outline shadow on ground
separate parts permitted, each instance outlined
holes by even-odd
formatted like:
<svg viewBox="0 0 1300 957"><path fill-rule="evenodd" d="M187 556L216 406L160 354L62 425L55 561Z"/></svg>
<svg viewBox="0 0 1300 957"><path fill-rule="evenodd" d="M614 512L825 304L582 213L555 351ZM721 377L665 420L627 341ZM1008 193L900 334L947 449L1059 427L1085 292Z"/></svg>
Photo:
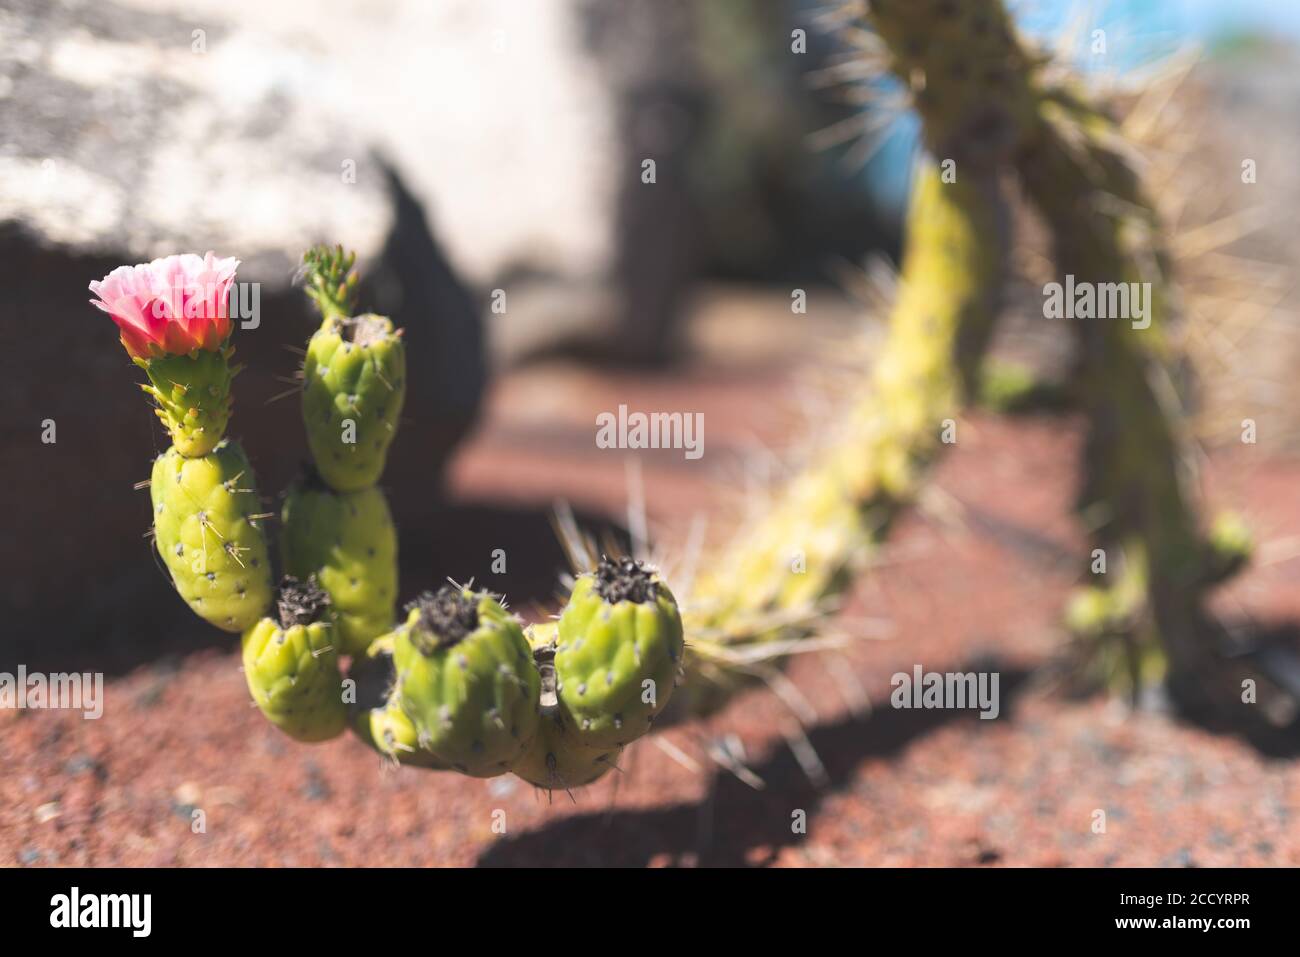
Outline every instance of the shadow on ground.
<svg viewBox="0 0 1300 957"><path fill-rule="evenodd" d="M805 810L810 824L824 799L847 786L856 768L866 759L894 755L913 742L953 722L979 720L973 711L883 709L864 717L850 716L809 729L809 736L827 770L828 784L814 788L787 747L776 746L768 760L751 768L767 785L756 791L727 772L717 773L701 801L659 808L601 810L560 819L551 824L498 841L479 858L479 866L643 866L653 861L690 862L710 867L763 866L773 861L781 849L803 839L791 829L794 809ZM982 657L977 666L942 670L995 670L1001 673L1002 714L1007 720L1031 673ZM553 800L570 800L565 794L556 792Z"/></svg>

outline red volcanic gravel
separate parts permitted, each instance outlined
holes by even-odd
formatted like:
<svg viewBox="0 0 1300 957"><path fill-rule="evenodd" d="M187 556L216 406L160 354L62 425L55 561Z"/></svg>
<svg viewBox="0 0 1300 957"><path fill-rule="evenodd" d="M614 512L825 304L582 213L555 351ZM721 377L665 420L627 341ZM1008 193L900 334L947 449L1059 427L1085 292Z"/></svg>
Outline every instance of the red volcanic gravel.
<svg viewBox="0 0 1300 957"><path fill-rule="evenodd" d="M1060 655L1059 613L1087 547L1070 513L1081 430L1069 419L1001 420L978 414L966 419L921 508L905 518L845 609L845 629L862 637L841 654L799 658L788 673L816 714L807 736L824 768L824 782L814 787L782 737L797 726L788 707L766 689L748 692L715 718L672 728L661 735L696 766L687 768L649 738L628 749L621 771L574 795L545 795L509 776L489 781L389 767L350 736L312 747L296 744L271 727L249 701L235 646L149 661L108 682L104 717L92 722L69 713L0 711L0 859L6 865L1068 865L1300 865L1300 761L1267 756L1239 737L1209 732L1155 709L1135 712L1105 699L1069 700L1054 688L1048 666ZM557 495L585 511L621 520L626 499L624 455L594 447L594 415L625 401L631 408L704 411L707 454L697 464L668 451L643 457L650 519L665 526L660 542L681 542L693 512L735 501L740 457L756 440L776 442L791 426L764 411L799 372L792 364L755 358L748 370L697 363L670 373L612 373L549 364L511 373L496 384L480 431L456 459L450 479L455 504L476 514L505 508L543 514ZM1215 502L1238 503L1276 541L1300 534L1299 466L1244 447L1213 462ZM896 710L889 705L890 676L919 664L927 671L995 670L1000 674L1001 714L995 721L947 711ZM1274 620L1300 617L1300 565L1283 550L1231 588L1231 606ZM763 787L753 788L708 759L720 742L742 756ZM474 543L457 531L452 548L481 547L485 568L492 541ZM511 576L483 583L510 593ZM1092 830L1097 810L1105 811L1105 833Z"/></svg>

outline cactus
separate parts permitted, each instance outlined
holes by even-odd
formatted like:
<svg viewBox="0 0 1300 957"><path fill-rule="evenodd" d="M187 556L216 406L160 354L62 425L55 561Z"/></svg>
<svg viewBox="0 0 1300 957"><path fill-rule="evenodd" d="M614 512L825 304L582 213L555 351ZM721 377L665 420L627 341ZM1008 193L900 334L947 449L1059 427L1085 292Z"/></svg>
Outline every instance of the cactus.
<svg viewBox="0 0 1300 957"><path fill-rule="evenodd" d="M557 693L556 646L553 640L534 644L534 658L540 681L540 713L537 733L510 769L515 775L537 787L550 791L556 788L570 790L592 783L616 766L623 747L618 745L603 747L585 743L574 721L560 701Z"/></svg>
<svg viewBox="0 0 1300 957"><path fill-rule="evenodd" d="M574 727L564 730L587 748L609 749L625 745L648 731L656 715L667 705L682 663L684 649L682 624L675 600L662 580L639 562L628 559L615 562L603 558L594 573L580 576L560 617L554 660L559 701Z"/></svg>
<svg viewBox="0 0 1300 957"><path fill-rule="evenodd" d="M398 581L396 529L383 493L376 487L346 493L331 491L311 470L287 491L281 513L281 556L286 573L301 578L314 575L330 597L336 625L336 643L341 654L362 655L372 640L394 628Z"/></svg>
<svg viewBox="0 0 1300 957"><path fill-rule="evenodd" d="M1093 537L1116 554L1108 584L1077 592L1066 616L1108 674L1128 668L1134 687L1166 670L1185 676L1213 662L1212 625L1203 594L1250 559L1250 536L1238 520L1224 518L1207 537L1198 527L1172 391L1161 388L1168 349L1159 323L1141 338L1120 323L1079 325L1079 374L1068 393L1012 373L981 380L982 360L993 326L1006 254L1006 204L999 181L1013 171L1054 234L1058 267L1087 281L1153 282L1159 320L1173 297L1155 214L1106 117L1064 86L1047 86L1043 60L1019 42L1001 0L875 0L849 14L872 29L887 67L911 90L931 158L918 165L908 212L901 280L884 352L842 425L761 519L705 564L683 616L659 575L634 561L603 562L579 577L559 621L524 632L494 596L455 586L421 596L393 629L397 584L395 529L378 482L406 394L402 335L386 317L355 313L354 255L320 247L304 255L307 290L323 319L307 347L302 386L303 417L317 474L292 486L284 501L282 545L288 576L281 589L278 619L266 618L271 578L251 468L238 445L223 438L231 408L230 326L223 303L238 262L186 255L117 270L90 287L120 329L122 345L142 369L174 445L154 464L155 537L178 590L196 612L219 627L241 631L248 688L268 718L301 741L324 740L349 725L369 746L398 763L489 777L509 771L540 787L571 789L601 778L671 702L674 714L704 713L808 643L864 558L884 539L898 511L913 501L942 444L940 434L974 396L1011 409L1077 394L1090 423L1082 510L1099 517ZM349 710L338 669L338 654L350 654L358 696Z"/></svg>
<svg viewBox="0 0 1300 957"><path fill-rule="evenodd" d="M521 754L538 729L539 677L527 642L517 621L489 594L444 585L436 594L427 592L409 606L408 619L393 635L394 661L398 679L400 705L414 725L421 746L458 771L479 778L504 773Z"/></svg>
<svg viewBox="0 0 1300 957"><path fill-rule="evenodd" d="M266 613L272 600L271 571L266 542L257 513L259 502L253 471L240 445L227 438L205 456L186 458L173 446L155 460L149 487L153 506L155 543L179 594L197 615L220 629L242 633Z"/></svg>
<svg viewBox="0 0 1300 957"><path fill-rule="evenodd" d="M395 434L405 396L405 352L400 333L386 317L370 314L352 317L344 313L350 309L356 275L350 271L353 257L321 249L311 250L304 258L309 277L308 292L321 309L324 320L309 342L303 373L302 407L309 447L320 474L331 487L344 493L372 487L384 470L388 447Z"/></svg>
<svg viewBox="0 0 1300 957"><path fill-rule="evenodd" d="M343 698L341 676L326 614L329 598L312 580L303 583L286 575L278 591L278 618L262 618L242 635L242 660L246 681L253 700L269 721L293 738L303 742L318 742L340 735L347 725L348 709Z"/></svg>
<svg viewBox="0 0 1300 957"><path fill-rule="evenodd" d="M88 286L97 298L90 302L110 316L119 329L120 340L133 362L145 371L152 383L140 387L158 402L157 414L173 439L173 445L154 461L150 483L155 544L179 594L200 617L223 630L242 632L264 614L271 602L271 573L266 543L259 521L259 499L252 470L240 446L224 438L231 406L230 384L237 370L229 367L232 354L227 299L239 262L233 258L219 259L210 253L176 255L133 266L121 266Z"/></svg>

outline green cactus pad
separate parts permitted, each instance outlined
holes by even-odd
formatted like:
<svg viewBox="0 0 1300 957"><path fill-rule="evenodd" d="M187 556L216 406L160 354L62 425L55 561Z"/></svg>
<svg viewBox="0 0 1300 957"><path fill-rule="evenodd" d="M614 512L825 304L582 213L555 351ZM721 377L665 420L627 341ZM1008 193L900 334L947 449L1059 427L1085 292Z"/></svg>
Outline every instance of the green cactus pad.
<svg viewBox="0 0 1300 957"><path fill-rule="evenodd" d="M574 720L576 736L589 748L608 748L628 744L648 731L655 716L668 704L684 653L683 628L675 600L663 582L641 563L625 559L617 562L602 560L595 573L580 576L559 621L555 660L559 700Z"/></svg>
<svg viewBox="0 0 1300 957"><path fill-rule="evenodd" d="M571 790L592 783L616 766L623 749L618 746L609 748L591 747L582 742L572 718L557 697L553 645L536 647L534 654L540 677L540 694L541 710L538 731L524 752L511 766L512 773L538 788Z"/></svg>
<svg viewBox="0 0 1300 957"><path fill-rule="evenodd" d="M362 655L373 639L392 630L395 620L398 579L396 530L386 499L377 486L351 493L334 492L312 475L290 487L281 511L281 555L286 573L302 579L314 575L329 595L337 628L336 641L340 654Z"/></svg>
<svg viewBox="0 0 1300 957"><path fill-rule="evenodd" d="M394 657L401 707L415 726L420 744L454 769L478 778L503 774L522 753L537 731L539 678L529 647L518 622L490 595L445 586L437 594L427 593L411 605L408 619L394 634Z"/></svg>
<svg viewBox="0 0 1300 957"><path fill-rule="evenodd" d="M260 502L252 469L239 443L224 439L211 453L197 457L184 457L174 446L155 460L150 484L156 546L179 593L195 613L217 627L232 632L244 632L266 614L272 599L271 571L265 537L257 516Z"/></svg>
<svg viewBox="0 0 1300 957"><path fill-rule="evenodd" d="M186 355L172 355L155 358L134 358L134 362L146 372L152 384L140 387L159 404L155 411L172 438L173 444L180 454L189 457L203 456L212 451L224 436L232 406L231 381L238 370L229 365L234 347L227 346L213 351L197 349Z"/></svg>
<svg viewBox="0 0 1300 957"><path fill-rule="evenodd" d="M372 645L370 652L356 659L349 674L356 684L356 698L350 713L352 729L365 743L385 757L399 764L447 771L448 766L419 745L418 734L412 722L402 710L397 692L391 648L382 646L382 641Z"/></svg>
<svg viewBox="0 0 1300 957"><path fill-rule="evenodd" d="M335 737L347 727L348 710L343 698L337 655L330 636L331 626L324 616L329 597L312 582L303 583L286 576L280 587L278 620L269 617L259 620L242 636L242 658L246 681L254 702L272 723L299 742L315 742Z"/></svg>
<svg viewBox="0 0 1300 957"><path fill-rule="evenodd" d="M345 318L330 314L310 340L304 367L303 414L310 449L321 476L333 488L341 492L357 491L374 485L383 472L389 446L395 434L405 395L405 348L390 319L375 315Z"/></svg>

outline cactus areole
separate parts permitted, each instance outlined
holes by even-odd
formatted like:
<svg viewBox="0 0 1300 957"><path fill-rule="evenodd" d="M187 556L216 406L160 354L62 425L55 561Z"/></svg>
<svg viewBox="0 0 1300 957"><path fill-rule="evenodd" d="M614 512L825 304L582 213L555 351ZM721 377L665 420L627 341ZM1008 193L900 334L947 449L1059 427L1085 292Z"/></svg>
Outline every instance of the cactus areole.
<svg viewBox="0 0 1300 957"><path fill-rule="evenodd" d="M435 650L449 648L461 642L479 627L479 617L477 601L459 589L446 584L435 593L425 592L406 606L406 612L419 611L418 627L412 630L411 637L412 644L424 655L432 654Z"/></svg>
<svg viewBox="0 0 1300 957"><path fill-rule="evenodd" d="M314 577L302 582L292 576L285 575L279 585L277 604L279 623L282 628L286 630L296 625L308 625L320 620L325 614L330 603L329 595L319 587Z"/></svg>
<svg viewBox="0 0 1300 957"><path fill-rule="evenodd" d="M657 596L656 584L650 572L638 561L628 558L615 561L603 558L600 562L595 573L595 590L600 597L612 605L625 600L637 603L654 602Z"/></svg>

